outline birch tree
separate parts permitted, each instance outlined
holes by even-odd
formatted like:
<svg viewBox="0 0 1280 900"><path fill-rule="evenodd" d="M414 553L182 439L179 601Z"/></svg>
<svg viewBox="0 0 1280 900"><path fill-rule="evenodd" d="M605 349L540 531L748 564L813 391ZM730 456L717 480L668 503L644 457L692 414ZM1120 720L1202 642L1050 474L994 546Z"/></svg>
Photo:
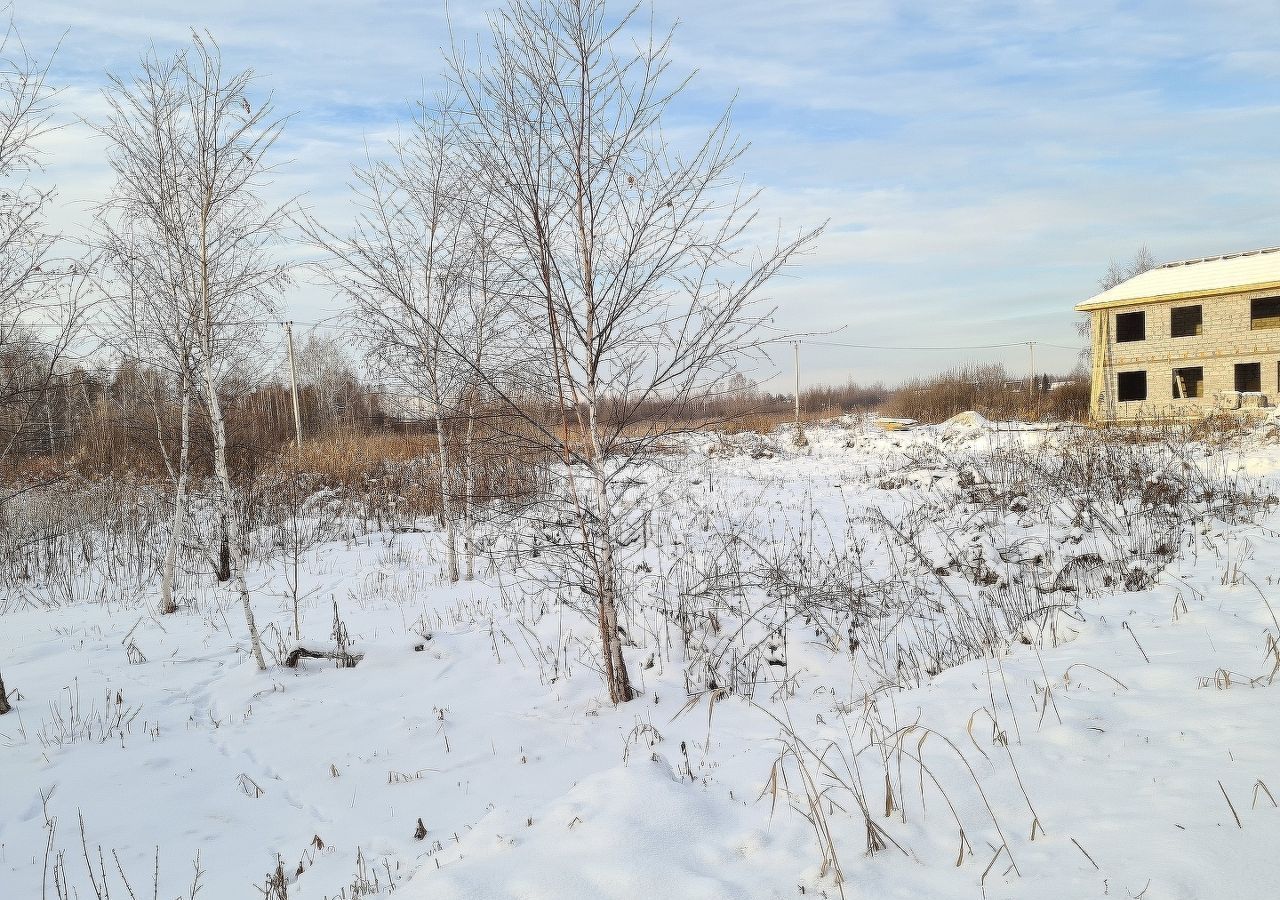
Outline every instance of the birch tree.
<svg viewBox="0 0 1280 900"><path fill-rule="evenodd" d="M88 285L83 262L59 258L55 252L60 237L45 221L55 194L54 187L38 183L41 170L40 140L55 128L52 118L55 93L48 83L49 60L40 61L28 52L11 20L0 41L0 357L4 362L0 377L0 462L21 450L34 432L43 435L51 417L51 395L82 322ZM0 716L12 708L0 674ZM7 490L0 497L0 506L13 498ZM48 427L50 453L53 448L52 427Z"/></svg>
<svg viewBox="0 0 1280 900"><path fill-rule="evenodd" d="M466 303L473 249L464 199L468 191L455 125L449 116L422 103L406 137L393 143L389 160L372 160L354 170L353 198L357 223L343 236L310 219L304 224L310 236L331 258L323 274L350 303L374 366L401 391L424 399L437 436L437 463L447 574L453 583L461 579L458 557L458 483L454 455L456 415L468 382L461 349L474 339L469 333L475 327Z"/></svg>
<svg viewBox="0 0 1280 900"><path fill-rule="evenodd" d="M1122 263L1113 258L1109 261L1107 269L1097 282L1099 291L1106 291L1157 266L1157 262L1145 243L1136 251L1131 259ZM1094 317L1089 313L1082 313L1077 316L1075 325L1076 333L1083 338L1090 338ZM1089 363L1093 350L1093 346L1086 346L1079 351L1078 358L1080 365L1085 366Z"/></svg>
<svg viewBox="0 0 1280 900"><path fill-rule="evenodd" d="M0 356L6 363L0 386L0 460L21 449L33 434L45 434L55 376L64 365L84 312L86 283L84 263L55 255L59 237L45 219L55 196L54 187L38 183L41 166L40 140L56 128L52 119L55 91L47 84L48 62L37 60L28 52L11 21L0 42Z"/></svg>
<svg viewBox="0 0 1280 900"><path fill-rule="evenodd" d="M331 425L354 426L360 405L360 384L359 379L339 337L322 335L313 329L306 336L296 353L297 380L300 387L309 388L312 394L319 426Z"/></svg>
<svg viewBox="0 0 1280 900"><path fill-rule="evenodd" d="M177 611L174 589L180 552L187 537L192 438L193 393L195 388L194 345L200 313L185 285L181 257L164 253L175 248L155 239L154 232L141 235L114 227L111 220L111 205L103 209L96 226L108 285L104 292L107 302L105 341L125 359L144 363L168 377L164 386L151 377L146 384L153 414L158 446L174 490L173 508L161 574L159 612L169 614ZM165 412L169 409L170 385L176 386L178 429L175 446L169 446L164 427Z"/></svg>
<svg viewBox="0 0 1280 900"><path fill-rule="evenodd" d="M687 81L670 75L670 35L636 34L635 9L610 17L603 0L514 0L491 19L492 36L473 52L454 50L450 76L461 96L462 123L476 154L469 171L483 182L513 283L514 308L548 354L533 382L550 386L549 407L563 411L559 425L530 417L528 426L563 463L564 492L578 531L569 578L594 605L602 644L602 668L612 702L633 698L619 625L619 552L630 540L622 517L629 471L647 459L655 442L673 430L671 414L726 379L743 356L759 346L756 328L770 311L759 306L763 286L816 237L815 231L761 240L755 221L756 194L740 185L733 173L743 151L725 111L702 138L677 150L663 133L663 117Z"/></svg>
<svg viewBox="0 0 1280 900"><path fill-rule="evenodd" d="M476 526L480 506L476 474L477 462L476 429L480 405L494 398L487 382L505 377L508 384L517 381L522 367L528 364L527 354L512 349L520 343L520 335L512 329L513 321L506 315L505 298L506 278L488 199L473 193L465 197L463 213L469 234L468 276L465 280L466 310L471 334L460 338L461 371L464 379L462 418L465 424L460 442L462 481L461 491L465 579L474 580L477 551ZM492 459L497 449L494 445L495 429L486 429L486 457Z"/></svg>
<svg viewBox="0 0 1280 900"><path fill-rule="evenodd" d="M131 79L112 75L105 96L110 114L99 130L108 140L108 156L117 181L109 205L110 213L142 243L137 249L164 261L183 321L191 326L190 351L211 433L216 509L227 530L233 584L244 611L253 657L259 668L266 668L245 574L246 550L234 504L235 490L229 465L222 389L245 345L244 323L276 316L276 300L290 273L273 253L287 220L287 207L268 204L261 195L275 166L271 155L285 122L275 113L270 96L252 98L256 79L251 69L232 73L224 68L219 47L210 35L193 33L191 46L164 60L149 52Z"/></svg>

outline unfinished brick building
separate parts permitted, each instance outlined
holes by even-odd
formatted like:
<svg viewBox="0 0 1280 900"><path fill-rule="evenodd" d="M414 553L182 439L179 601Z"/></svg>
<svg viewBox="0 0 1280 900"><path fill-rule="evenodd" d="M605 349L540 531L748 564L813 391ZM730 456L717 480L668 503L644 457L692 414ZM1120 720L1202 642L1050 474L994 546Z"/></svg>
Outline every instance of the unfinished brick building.
<svg viewBox="0 0 1280 900"><path fill-rule="evenodd" d="M1169 263L1136 276L1074 307L1092 316L1092 416L1099 421L1128 421L1169 417L1196 418L1217 410L1258 410L1274 405L1280 395L1280 247Z"/></svg>

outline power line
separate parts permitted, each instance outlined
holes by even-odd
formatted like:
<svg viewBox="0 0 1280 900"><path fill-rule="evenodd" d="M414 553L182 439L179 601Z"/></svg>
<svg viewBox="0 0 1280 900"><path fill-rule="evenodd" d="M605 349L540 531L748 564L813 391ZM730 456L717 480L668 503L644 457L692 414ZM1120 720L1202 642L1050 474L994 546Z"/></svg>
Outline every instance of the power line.
<svg viewBox="0 0 1280 900"><path fill-rule="evenodd" d="M1080 352L1087 348L1079 347L1074 347L1041 342L1036 342L1037 344L1057 349L1074 351L1075 352Z"/></svg>
<svg viewBox="0 0 1280 900"><path fill-rule="evenodd" d="M817 346L888 351L918 351L922 352L935 351L956 351L998 349L1018 347L1024 347L1031 343L1041 346L1052 347L1058 349L1077 351L1081 348L1052 344L1040 341L1022 341L982 345L926 346L893 346L869 345L840 342L820 341L800 339L801 343Z"/></svg>
<svg viewBox="0 0 1280 900"><path fill-rule="evenodd" d="M810 346L896 352L947 352L1004 349L1026 346L1030 344L1067 351L1079 352L1085 348L1057 344L1038 340L1031 341L1027 340L977 345L892 346L816 340L805 338L787 338L785 343L793 343L797 340ZM364 334L364 330L351 324L322 319L318 321L292 320L292 324L313 328L322 328L354 334ZM218 323L225 327L248 326L284 326L285 320L261 319ZM0 323L0 328L64 328L56 323ZM666 346L660 341L645 341L649 346ZM782 329L768 328L777 331Z"/></svg>

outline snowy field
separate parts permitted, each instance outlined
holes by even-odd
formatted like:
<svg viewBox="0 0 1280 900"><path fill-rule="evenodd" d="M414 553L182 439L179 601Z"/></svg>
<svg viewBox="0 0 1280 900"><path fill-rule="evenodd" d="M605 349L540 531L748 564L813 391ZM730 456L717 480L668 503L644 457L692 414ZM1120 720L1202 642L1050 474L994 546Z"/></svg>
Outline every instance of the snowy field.
<svg viewBox="0 0 1280 900"><path fill-rule="evenodd" d="M599 632L571 590L550 591L532 547L557 539L514 521L491 521L480 580L447 585L432 525L368 532L334 521L322 498L309 509L318 536L298 560L302 644L333 651L336 612L358 666L311 658L287 669L294 596L287 554L258 554L250 583L273 666L254 668L236 602L210 579L192 581L177 615L154 615L155 586L114 586L94 567L0 600L0 667L15 709L0 720L0 898L151 896L158 860L159 897L237 898L792 898L796 897L1271 898L1280 894L1280 704L1272 680L1280 663L1280 450L1270 425L1213 447L1160 438L1134 445L1078 429L1042 430L972 420L886 435L854 420L811 429L806 449L781 436L695 437L645 468L628 488L640 536L622 563L629 592L622 623L636 701L612 708L599 675Z"/></svg>

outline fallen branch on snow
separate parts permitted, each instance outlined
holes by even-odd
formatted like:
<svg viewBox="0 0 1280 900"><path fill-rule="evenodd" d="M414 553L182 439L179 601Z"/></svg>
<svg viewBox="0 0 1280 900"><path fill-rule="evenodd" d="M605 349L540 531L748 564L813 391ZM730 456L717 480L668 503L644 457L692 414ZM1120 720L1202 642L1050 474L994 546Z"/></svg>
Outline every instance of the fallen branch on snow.
<svg viewBox="0 0 1280 900"><path fill-rule="evenodd" d="M298 646L289 653L285 661L285 666L291 668L297 668L299 661L304 658L325 659L331 659L337 661L340 667L355 667L364 657L363 653L350 653L327 650L312 650L302 646Z"/></svg>

